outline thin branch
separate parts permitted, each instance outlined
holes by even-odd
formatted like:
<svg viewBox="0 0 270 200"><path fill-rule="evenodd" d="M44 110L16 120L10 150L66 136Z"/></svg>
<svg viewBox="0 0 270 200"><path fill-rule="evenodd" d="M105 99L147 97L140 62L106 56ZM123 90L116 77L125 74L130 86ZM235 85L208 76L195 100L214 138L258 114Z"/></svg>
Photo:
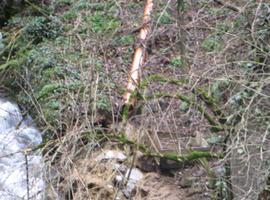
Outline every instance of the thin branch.
<svg viewBox="0 0 270 200"><path fill-rule="evenodd" d="M231 4L225 2L221 0L213 0L214 2L220 5L224 6L224 7L236 12L241 12L241 10L237 7Z"/></svg>
<svg viewBox="0 0 270 200"><path fill-rule="evenodd" d="M27 153L25 150L25 158L26 172L26 180L27 194L27 200L30 200L30 192L29 177L29 167Z"/></svg>

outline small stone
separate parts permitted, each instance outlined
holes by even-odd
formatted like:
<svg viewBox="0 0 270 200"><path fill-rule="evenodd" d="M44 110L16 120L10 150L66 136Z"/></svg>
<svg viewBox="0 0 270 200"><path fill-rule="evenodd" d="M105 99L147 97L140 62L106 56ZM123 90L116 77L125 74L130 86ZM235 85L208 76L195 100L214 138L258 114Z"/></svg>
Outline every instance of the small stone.
<svg viewBox="0 0 270 200"><path fill-rule="evenodd" d="M118 161L122 161L126 160L127 157L121 152L119 151L113 150L109 150L107 151L106 151L100 154L96 159L96 161L109 160L113 160L113 159Z"/></svg>
<svg viewBox="0 0 270 200"><path fill-rule="evenodd" d="M208 197L206 196L209 196L209 193L205 192L204 195L204 196Z"/></svg>
<svg viewBox="0 0 270 200"><path fill-rule="evenodd" d="M123 190L124 195L128 198L130 198L133 190L135 189L137 183L142 179L144 175L139 169L135 168L131 170L131 173L130 170L127 171L125 175L125 178L130 178L127 181L126 187ZM130 176L129 174L130 172Z"/></svg>
<svg viewBox="0 0 270 200"><path fill-rule="evenodd" d="M158 165L154 157L146 156L142 154L138 154L137 152L136 167L137 167L143 171L146 172L153 172L157 171L158 167Z"/></svg>
<svg viewBox="0 0 270 200"><path fill-rule="evenodd" d="M192 187L193 183L194 185L195 179L194 177L183 177L180 182L179 185L183 188L187 188Z"/></svg>
<svg viewBox="0 0 270 200"><path fill-rule="evenodd" d="M114 163L113 165L113 169L116 171L123 173L125 173L126 172L128 167L125 165L117 163Z"/></svg>
<svg viewBox="0 0 270 200"><path fill-rule="evenodd" d="M117 175L115 178L116 183L118 184L122 182L123 181L123 177L121 175Z"/></svg>

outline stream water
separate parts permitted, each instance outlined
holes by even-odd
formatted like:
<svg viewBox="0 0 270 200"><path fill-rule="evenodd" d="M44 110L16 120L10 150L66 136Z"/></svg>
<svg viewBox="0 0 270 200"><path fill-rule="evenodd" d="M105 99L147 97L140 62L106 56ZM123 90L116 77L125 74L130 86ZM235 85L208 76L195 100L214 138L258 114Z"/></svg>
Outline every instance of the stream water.
<svg viewBox="0 0 270 200"><path fill-rule="evenodd" d="M34 199L36 200L43 199L45 184L43 177L43 165L41 152L35 151L25 151L28 149L34 147L42 142L42 135L40 131L36 129L30 117L24 119L17 104L3 98L0 98L0 200L25 200Z"/></svg>

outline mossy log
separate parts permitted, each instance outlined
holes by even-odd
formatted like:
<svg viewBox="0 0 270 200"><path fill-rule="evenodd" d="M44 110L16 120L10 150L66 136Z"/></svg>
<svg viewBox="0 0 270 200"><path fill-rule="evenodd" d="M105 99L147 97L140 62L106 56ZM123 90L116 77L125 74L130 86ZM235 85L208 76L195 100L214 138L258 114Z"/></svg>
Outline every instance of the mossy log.
<svg viewBox="0 0 270 200"><path fill-rule="evenodd" d="M142 144L136 142L129 139L123 134L118 135L110 134L102 135L102 137L107 138L107 140L112 140L118 142L122 144L128 145L138 149L139 150L147 156L161 158L163 158L174 161L181 162L189 161L198 160L202 158L222 158L222 154L219 154L208 151L191 151L188 153L180 155L177 153L172 152L168 153L153 152L151 149Z"/></svg>
<svg viewBox="0 0 270 200"><path fill-rule="evenodd" d="M190 161L199 160L203 158L208 159L212 159L217 158L215 159L223 158L223 155L219 153L215 153L210 151L191 151L187 153L180 155L177 153L166 153L154 152L148 147L142 144L136 142L129 139L123 134L106 134L103 132L98 132L94 134L91 133L93 132L86 132L88 131L81 133L84 140L98 141L102 142L109 141L114 141L118 143L123 145L127 145L140 151L145 155L151 157L162 158L178 162L186 162ZM31 149L28 149L28 151L35 151L46 148L53 148L54 145L56 145L57 141L53 140L45 140L43 143Z"/></svg>

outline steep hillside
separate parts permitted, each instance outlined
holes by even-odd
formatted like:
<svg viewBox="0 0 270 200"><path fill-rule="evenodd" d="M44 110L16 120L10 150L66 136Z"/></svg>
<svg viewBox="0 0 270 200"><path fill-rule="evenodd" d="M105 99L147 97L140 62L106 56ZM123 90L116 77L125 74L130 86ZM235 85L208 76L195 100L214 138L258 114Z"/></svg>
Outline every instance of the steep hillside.
<svg viewBox="0 0 270 200"><path fill-rule="evenodd" d="M46 167L47 195L49 199L171 199L269 199L269 115L269 102L270 3L265 0L255 1L209 0L193 1L177 0L154 0L150 23L142 24L145 1L133 0L108 0L100 1L78 0L46 0L39 2L25 0L23 5L16 1L12 6L1 0L0 4L8 7L13 11L8 13L0 8L0 87L4 94L18 102L26 113L31 113L37 125L45 134L42 149ZM134 52L138 45L142 45L146 53L145 62L142 67L140 81L132 95L136 102L126 113L123 97L130 74L130 68ZM150 33L144 43L138 39L138 32L147 25L151 28Z"/></svg>

